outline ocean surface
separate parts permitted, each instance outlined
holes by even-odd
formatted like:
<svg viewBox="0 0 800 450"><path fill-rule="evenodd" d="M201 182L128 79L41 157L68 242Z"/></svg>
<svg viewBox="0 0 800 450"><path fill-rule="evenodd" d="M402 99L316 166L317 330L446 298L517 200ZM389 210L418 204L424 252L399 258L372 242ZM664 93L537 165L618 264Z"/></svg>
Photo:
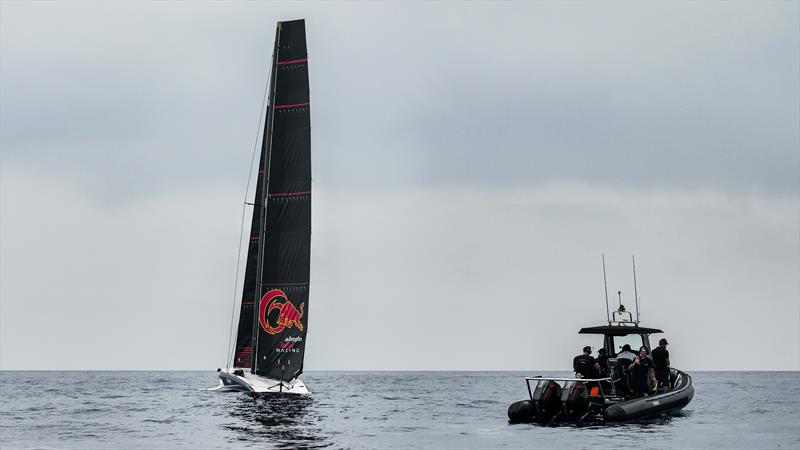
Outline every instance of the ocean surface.
<svg viewBox="0 0 800 450"><path fill-rule="evenodd" d="M691 372L696 390L694 399L678 417L644 423L599 427L509 425L506 416L508 404L528 396L522 375L571 375L567 373L461 372L310 372L301 376L313 392L310 396L275 396L255 399L243 393L206 391L217 385L216 372L0 372L0 449L25 448L124 449L179 448L206 449L275 448L633 448L800 448L800 372Z"/></svg>

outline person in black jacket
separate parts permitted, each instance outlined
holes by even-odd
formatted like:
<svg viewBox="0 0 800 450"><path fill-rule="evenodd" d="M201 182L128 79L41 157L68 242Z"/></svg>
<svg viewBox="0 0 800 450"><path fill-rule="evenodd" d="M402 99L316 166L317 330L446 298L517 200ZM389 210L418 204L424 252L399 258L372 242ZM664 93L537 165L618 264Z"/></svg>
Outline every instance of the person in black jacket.
<svg viewBox="0 0 800 450"><path fill-rule="evenodd" d="M573 361L573 368L576 373L579 374L584 378L596 378L600 371L600 366L591 355L592 350L590 346L583 347L583 353L575 357Z"/></svg>
<svg viewBox="0 0 800 450"><path fill-rule="evenodd" d="M638 396L647 394L650 390L650 379L654 377L653 362L648 356L648 350L645 346L641 347L638 355L629 367L629 370L631 374L631 387L634 393Z"/></svg>
<svg viewBox="0 0 800 450"><path fill-rule="evenodd" d="M666 348L668 344L667 340L664 338L659 339L659 346L652 351L652 357L656 379L661 387L670 387L670 365L669 352Z"/></svg>
<svg viewBox="0 0 800 450"><path fill-rule="evenodd" d="M605 348L598 349L598 356L596 360L600 368L599 375L602 377L608 377L609 375L608 357L607 352Z"/></svg>

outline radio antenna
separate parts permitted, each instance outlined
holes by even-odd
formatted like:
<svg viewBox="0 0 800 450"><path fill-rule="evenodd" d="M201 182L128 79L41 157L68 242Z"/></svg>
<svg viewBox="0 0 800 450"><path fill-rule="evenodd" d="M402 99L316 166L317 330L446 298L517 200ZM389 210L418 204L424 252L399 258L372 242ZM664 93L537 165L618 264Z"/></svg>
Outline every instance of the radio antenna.
<svg viewBox="0 0 800 450"><path fill-rule="evenodd" d="M633 276L634 286L635 299L636 315L636 322L638 326L640 320L639 305L639 298L638 294L636 277L635 260L635 255L632 255Z"/></svg>
<svg viewBox="0 0 800 450"><path fill-rule="evenodd" d="M604 280L605 300L606 304L607 320L610 327L611 324L611 320L609 310L609 305L607 287L606 268L605 264L604 253L602 253L603 276Z"/></svg>

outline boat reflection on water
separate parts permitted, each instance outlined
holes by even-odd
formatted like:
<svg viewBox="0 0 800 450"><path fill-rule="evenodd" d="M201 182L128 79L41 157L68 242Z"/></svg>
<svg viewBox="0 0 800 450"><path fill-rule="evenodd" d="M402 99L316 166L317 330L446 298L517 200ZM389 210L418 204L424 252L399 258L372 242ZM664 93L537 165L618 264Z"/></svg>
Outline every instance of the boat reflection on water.
<svg viewBox="0 0 800 450"><path fill-rule="evenodd" d="M331 445L320 426L323 417L314 406L314 399L310 396L302 396L287 394L270 394L257 397L239 395L229 406L230 415L237 420L233 424L225 425L226 429L234 431L240 440L263 442L269 446L304 449L321 448Z"/></svg>

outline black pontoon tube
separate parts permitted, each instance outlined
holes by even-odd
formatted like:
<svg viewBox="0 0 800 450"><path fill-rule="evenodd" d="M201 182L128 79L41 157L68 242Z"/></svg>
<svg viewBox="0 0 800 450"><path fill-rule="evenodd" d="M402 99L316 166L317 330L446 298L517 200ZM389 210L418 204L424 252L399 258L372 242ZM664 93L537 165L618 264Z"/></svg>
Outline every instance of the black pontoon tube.
<svg viewBox="0 0 800 450"><path fill-rule="evenodd" d="M667 413L676 413L688 404L693 397L694 392L690 375L673 368L677 376L675 388L667 392L660 394L628 400L608 406L603 412L604 420L618 422Z"/></svg>

